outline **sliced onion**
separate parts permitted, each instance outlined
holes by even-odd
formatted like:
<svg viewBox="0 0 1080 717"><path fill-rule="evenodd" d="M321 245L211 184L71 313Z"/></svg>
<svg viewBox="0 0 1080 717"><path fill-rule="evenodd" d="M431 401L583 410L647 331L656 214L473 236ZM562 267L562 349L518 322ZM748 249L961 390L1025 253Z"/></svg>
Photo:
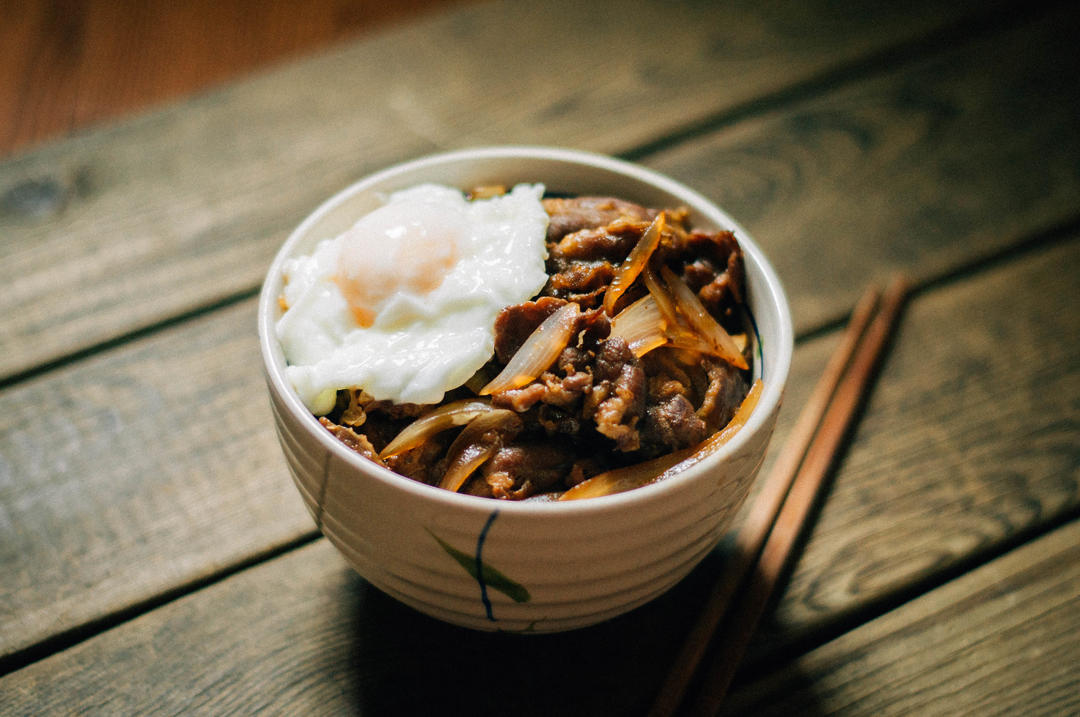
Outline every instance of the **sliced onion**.
<svg viewBox="0 0 1080 717"><path fill-rule="evenodd" d="M656 301L667 323L667 337L671 346L711 355L717 353L716 348L686 325L686 320L681 318L677 312L675 300L665 285L656 275L650 267L646 266L642 276L650 294ZM738 352L741 357L747 344L747 337L745 332L731 336Z"/></svg>
<svg viewBox="0 0 1080 717"><path fill-rule="evenodd" d="M440 482L439 487L456 493L476 469L486 461L499 448L496 443L481 444L477 440L485 432L517 418L515 412L505 409L493 409L471 421L450 446L447 455L449 459L447 470Z"/></svg>
<svg viewBox="0 0 1080 717"><path fill-rule="evenodd" d="M693 290L667 267L663 266L661 271L666 283L671 290L679 309L686 318L692 328L714 347L713 353L739 368L745 370L749 368L733 339L703 306Z"/></svg>
<svg viewBox="0 0 1080 717"><path fill-rule="evenodd" d="M559 497L559 501L600 497L634 489L671 476L683 470L715 452L732 438L746 423L757 404L764 386L759 378L754 383L733 417L725 427L695 447L681 450L641 463L601 473L583 481L565 492Z"/></svg>
<svg viewBox="0 0 1080 717"><path fill-rule="evenodd" d="M633 343L628 345L635 357L640 358L654 349L658 348L667 344L669 339L663 334L653 334L639 339Z"/></svg>
<svg viewBox="0 0 1080 717"><path fill-rule="evenodd" d="M666 322L655 299L650 295L646 295L621 311L611 322L610 336L623 338L637 358L657 347L668 343L665 332Z"/></svg>
<svg viewBox="0 0 1080 717"><path fill-rule="evenodd" d="M486 461L494 451L494 447L489 445L469 444L450 464L438 487L457 493L476 469Z"/></svg>
<svg viewBox="0 0 1080 717"><path fill-rule="evenodd" d="M667 336L670 346L695 352L701 354L714 355L718 353L716 347L699 335L681 326L677 326L673 327L669 326Z"/></svg>
<svg viewBox="0 0 1080 717"><path fill-rule="evenodd" d="M600 473L579 483L566 491L559 497L559 501L564 501L598 497L631 490L645 485L665 476L667 472L687 458L691 453L691 449L685 449L641 463Z"/></svg>
<svg viewBox="0 0 1080 717"><path fill-rule="evenodd" d="M619 268L606 291L603 306L606 313L610 316L614 316L614 307L618 299L634 281L646 265L650 257L659 245L661 234L665 227L665 215L662 211L643 234Z"/></svg>
<svg viewBox="0 0 1080 717"><path fill-rule="evenodd" d="M669 291L657 277L651 267L646 266L643 272L643 280L650 294L656 302L669 327L673 327L679 325L675 302Z"/></svg>
<svg viewBox="0 0 1080 717"><path fill-rule="evenodd" d="M713 346L687 326L686 319L679 316L674 298L664 284L656 276L650 267L646 267L643 277L650 294L656 301L667 323L666 334L670 346L693 351L699 353L712 354L716 352Z"/></svg>
<svg viewBox="0 0 1080 717"><path fill-rule="evenodd" d="M479 416L493 410L488 400L478 399L466 399L449 403L434 410L417 419L407 426L380 452L379 456L384 459L420 445L433 436L447 429L465 424Z"/></svg>
<svg viewBox="0 0 1080 717"><path fill-rule="evenodd" d="M573 335L580 311L579 305L574 302L568 302L553 313L533 332L496 377L479 391L480 395L488 395L497 392L521 387L533 381L556 360Z"/></svg>

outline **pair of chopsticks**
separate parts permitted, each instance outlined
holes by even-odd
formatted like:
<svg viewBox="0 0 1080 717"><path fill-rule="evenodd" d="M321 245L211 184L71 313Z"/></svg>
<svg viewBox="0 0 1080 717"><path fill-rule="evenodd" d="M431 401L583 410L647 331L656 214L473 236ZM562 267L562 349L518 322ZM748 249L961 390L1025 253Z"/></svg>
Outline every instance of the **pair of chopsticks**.
<svg viewBox="0 0 1080 717"><path fill-rule="evenodd" d="M850 427L868 391L869 384L906 299L910 283L902 276L892 280L883 294L871 286L855 306L841 342L830 359L737 536L735 549L729 565L718 579L654 703L650 716L672 715L678 709L720 622L731 613L718 651L702 673L701 688L689 714L714 714L719 708L759 620L791 558L794 547ZM732 600L740 585L744 588L732 608Z"/></svg>

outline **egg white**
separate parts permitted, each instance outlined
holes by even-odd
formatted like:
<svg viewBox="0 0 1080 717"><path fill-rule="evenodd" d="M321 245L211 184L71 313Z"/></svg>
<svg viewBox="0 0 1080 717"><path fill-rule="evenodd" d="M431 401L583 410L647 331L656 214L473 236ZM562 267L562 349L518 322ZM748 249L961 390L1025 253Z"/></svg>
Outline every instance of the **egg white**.
<svg viewBox="0 0 1080 717"><path fill-rule="evenodd" d="M492 357L494 346L493 324L498 311L534 297L548 280L545 272L547 216L540 201L543 185L519 185L503 196L469 202L459 190L427 183L389 195L386 202L425 205L419 215L430 216L433 205L450 218L446 222L465 229L460 233L458 258L435 289L419 294L403 285L379 304L372 326L361 328L334 278L344 235L319 242L312 254L286 261L283 299L288 308L275 326L288 365L285 373L305 405L317 416L331 411L339 388L360 388L376 399L404 403L438 403L447 391L463 384Z"/></svg>

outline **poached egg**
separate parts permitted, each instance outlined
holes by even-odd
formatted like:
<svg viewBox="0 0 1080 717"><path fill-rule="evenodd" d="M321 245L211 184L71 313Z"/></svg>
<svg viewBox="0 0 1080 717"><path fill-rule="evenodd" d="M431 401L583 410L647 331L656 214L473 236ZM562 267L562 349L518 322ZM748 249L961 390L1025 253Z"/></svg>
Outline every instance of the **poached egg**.
<svg viewBox="0 0 1080 717"><path fill-rule="evenodd" d="M391 194L383 204L338 237L321 240L310 255L291 258L284 266L283 314L275 328L288 363L285 374L309 410L319 416L333 410L338 389L359 388L377 400L427 404L440 402L447 391L463 384L492 357L494 349L494 319L503 308L529 300L538 293L548 279L545 269L547 214L540 201L545 187L538 184L518 184L508 194L470 202L459 189L426 183Z"/></svg>

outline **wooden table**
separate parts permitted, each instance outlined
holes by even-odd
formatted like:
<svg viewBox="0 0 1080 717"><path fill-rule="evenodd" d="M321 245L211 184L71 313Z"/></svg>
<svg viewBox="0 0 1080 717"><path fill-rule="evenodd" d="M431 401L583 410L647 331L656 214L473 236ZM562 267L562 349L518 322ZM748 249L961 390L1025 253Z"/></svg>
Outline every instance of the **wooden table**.
<svg viewBox="0 0 1080 717"><path fill-rule="evenodd" d="M726 560L725 543L672 592L626 616L571 634L528 637L473 633L424 618L371 588L318 534L286 472L271 426L255 338L255 294L271 256L288 231L323 199L370 170L433 151L490 143L553 144L613 153L667 173L712 197L748 227L776 264L793 303L798 339L790 388L774 447L780 446L864 286L901 268L918 285L878 381L780 597L769 609L725 708L730 714L1075 714L1080 711L1080 226L1080 14L1065 4L1014 2L695 3L627 2L616 6L558 1L461 5L148 114L9 157L0 168L0 712L133 714L229 712L415 714L640 714L647 709L709 584Z"/></svg>

